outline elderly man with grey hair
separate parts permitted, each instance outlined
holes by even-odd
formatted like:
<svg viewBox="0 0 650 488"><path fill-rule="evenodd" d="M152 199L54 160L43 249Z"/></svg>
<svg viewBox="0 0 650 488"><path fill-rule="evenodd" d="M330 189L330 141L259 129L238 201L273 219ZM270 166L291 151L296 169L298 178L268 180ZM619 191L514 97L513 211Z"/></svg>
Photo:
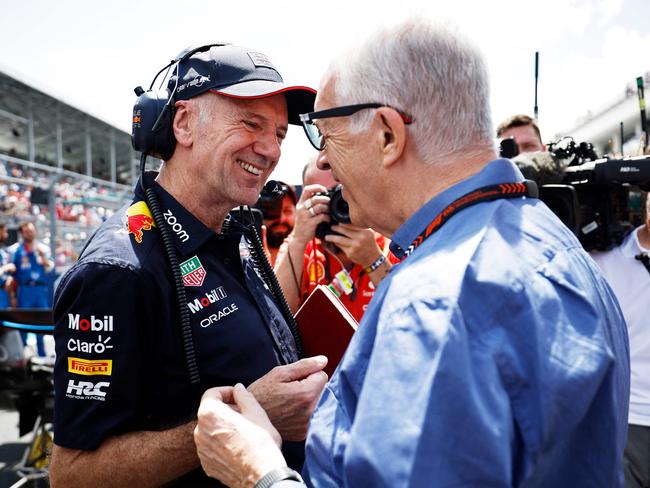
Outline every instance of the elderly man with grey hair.
<svg viewBox="0 0 650 488"><path fill-rule="evenodd" d="M342 181L353 224L374 228L393 239L392 250L403 259L381 283L345 355L321 397L310 424L303 475L308 486L471 486L610 487L622 485L621 459L625 440L630 375L627 332L617 301L595 265L571 233L536 196L536 190L509 160L498 159L493 146L486 67L476 48L456 32L416 19L378 33L363 45L333 63L322 81L315 112L301 115L309 139L320 152L318 165ZM302 482L287 468L276 444L280 439L253 397L239 385L209 390L203 397L194 438L206 473L234 486L296 486Z"/></svg>

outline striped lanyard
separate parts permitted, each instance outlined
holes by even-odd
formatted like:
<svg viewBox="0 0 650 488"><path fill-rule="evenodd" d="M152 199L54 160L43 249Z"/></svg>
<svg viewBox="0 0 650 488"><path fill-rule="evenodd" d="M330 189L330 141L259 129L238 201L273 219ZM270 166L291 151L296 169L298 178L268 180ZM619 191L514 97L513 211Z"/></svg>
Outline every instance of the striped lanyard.
<svg viewBox="0 0 650 488"><path fill-rule="evenodd" d="M455 200L448 206L416 237L405 251L402 260L404 260L429 237L450 219L454 215L458 212L472 205L487 201L505 198L516 198L521 197L538 198L538 189L536 183L531 180L526 180L521 183L505 183L487 186L479 188Z"/></svg>

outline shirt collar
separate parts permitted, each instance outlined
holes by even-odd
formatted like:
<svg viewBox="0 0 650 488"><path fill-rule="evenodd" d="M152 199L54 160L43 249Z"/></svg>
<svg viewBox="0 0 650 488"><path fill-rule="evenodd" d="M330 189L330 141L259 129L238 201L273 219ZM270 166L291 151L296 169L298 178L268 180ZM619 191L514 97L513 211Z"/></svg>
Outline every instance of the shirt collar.
<svg viewBox="0 0 650 488"><path fill-rule="evenodd" d="M155 181L156 172L147 172L144 176L146 186L154 189L155 192L158 197L161 209L176 248L180 255L184 256L194 252L211 237L217 234L207 227L184 207L170 194ZM135 189L135 200L146 200L140 177Z"/></svg>
<svg viewBox="0 0 650 488"><path fill-rule="evenodd" d="M628 258L633 258L641 253L646 253L650 252L650 250L643 247L640 243L638 239L638 233L644 226L639 226L628 235L624 241L620 248L623 255Z"/></svg>
<svg viewBox="0 0 650 488"><path fill-rule="evenodd" d="M513 183L524 181L524 177L512 161L505 159L498 159L490 162L478 173L467 178L438 194L431 199L403 223L393 235L390 247L394 255L400 259L404 256L404 252L418 235L447 207L455 200L479 188L504 182Z"/></svg>

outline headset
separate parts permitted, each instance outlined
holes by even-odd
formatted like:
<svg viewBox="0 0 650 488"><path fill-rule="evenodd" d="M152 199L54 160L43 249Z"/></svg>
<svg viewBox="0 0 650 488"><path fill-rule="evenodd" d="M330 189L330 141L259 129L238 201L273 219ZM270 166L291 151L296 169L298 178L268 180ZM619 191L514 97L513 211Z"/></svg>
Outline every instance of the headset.
<svg viewBox="0 0 650 488"><path fill-rule="evenodd" d="M231 45L228 43L216 43L185 49L157 73L146 92L140 85L133 90L138 97L134 105L132 125L132 145L135 150L141 152L140 169L140 183L145 193L147 205L151 211L156 226L159 230L165 252L170 266L180 313L180 331L185 360L190 382L199 398L202 393L201 382L194 344L186 293L172 235L165 220L155 190L145 185L145 172L146 160L149 155L166 161L173 155L176 143L172 126L175 113L175 96L180 73L179 66L197 52L204 52L211 48ZM252 247L251 254L292 333L299 358L304 354L296 322L263 248L260 236L254 225L248 225L248 230ZM263 190L277 198L283 195L276 182L269 181ZM158 89L154 89L154 84L163 71L167 71ZM240 207L239 212L242 217L246 208L251 221L255 220L249 207ZM166 89L161 88L171 69L174 73L169 77Z"/></svg>
<svg viewBox="0 0 650 488"><path fill-rule="evenodd" d="M134 105L132 123L132 145L135 150L163 160L169 159L174 152L176 141L173 134L172 125L175 113L175 94L178 86L179 70L179 65L196 53L206 51L213 47L220 47L229 45L229 43L215 43L193 48L188 48L182 51L155 75L147 92L140 85L133 90L138 97ZM158 89L154 89L154 84L163 71L167 70ZM167 88L161 88L171 69L174 73L168 78Z"/></svg>

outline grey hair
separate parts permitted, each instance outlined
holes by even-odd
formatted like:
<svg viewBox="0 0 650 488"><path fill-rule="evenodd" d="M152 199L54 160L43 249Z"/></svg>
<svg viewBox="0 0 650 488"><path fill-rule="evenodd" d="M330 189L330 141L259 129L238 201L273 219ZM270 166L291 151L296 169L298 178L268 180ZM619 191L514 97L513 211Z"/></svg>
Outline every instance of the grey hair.
<svg viewBox="0 0 650 488"><path fill-rule="evenodd" d="M357 48L340 57L330 65L328 75L335 79L334 91L337 104L341 105L372 102L385 104L409 114L415 120L408 128L420 157L427 163L438 161L445 156L477 147L493 147L493 128L490 114L488 73L482 55L475 45L449 27L417 19L410 19L394 27L382 29ZM350 129L353 133L366 129L373 117L372 111L363 110L350 119Z"/></svg>

